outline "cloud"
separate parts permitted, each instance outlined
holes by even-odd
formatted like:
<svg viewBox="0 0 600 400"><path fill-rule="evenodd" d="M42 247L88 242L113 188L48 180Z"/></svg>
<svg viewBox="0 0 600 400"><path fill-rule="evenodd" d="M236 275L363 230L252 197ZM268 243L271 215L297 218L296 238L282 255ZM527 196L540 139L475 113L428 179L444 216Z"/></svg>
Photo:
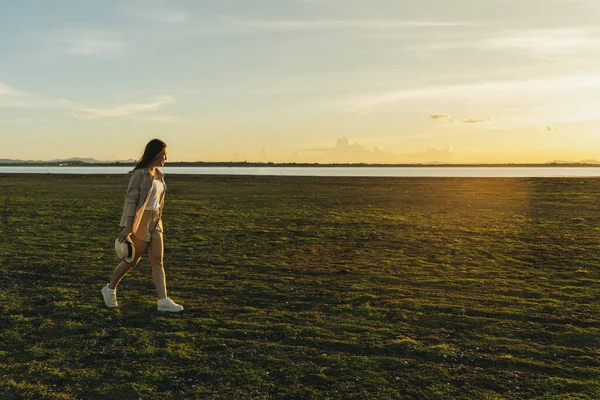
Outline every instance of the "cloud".
<svg viewBox="0 0 600 400"><path fill-rule="evenodd" d="M534 93L540 96L558 96L559 94L570 93L576 94L585 91L596 93L600 86L600 73L563 75L545 78L525 80L497 81L458 85L447 85L404 89L372 93L368 95L356 96L338 101L335 105L350 108L365 109L406 101L413 101L419 99L465 99L469 100L477 97L486 98L497 97L503 99L509 96L517 96L530 95Z"/></svg>
<svg viewBox="0 0 600 400"><path fill-rule="evenodd" d="M445 114L431 114L429 117L430 119L437 120L444 123L453 123L455 122L449 115Z"/></svg>
<svg viewBox="0 0 600 400"><path fill-rule="evenodd" d="M69 114L81 119L105 118L110 117L118 117L137 114L161 109L164 105L173 103L175 101L169 96L159 96L154 99L154 101L146 103L132 103L106 108L88 108L76 107L69 110Z"/></svg>
<svg viewBox="0 0 600 400"><path fill-rule="evenodd" d="M19 97L28 96L28 93L15 89L1 82L0 83L0 96L4 96Z"/></svg>
<svg viewBox="0 0 600 400"><path fill-rule="evenodd" d="M130 103L103 108L94 108L83 105L64 99L46 100L36 95L15 89L6 84L0 82L0 108L14 108L46 110L55 110L64 112L79 119L89 119L119 117L151 112L161 109L166 105L174 103L174 99L169 95L158 96L147 102ZM178 118L174 116L153 116L155 122L172 123L180 122Z"/></svg>
<svg viewBox="0 0 600 400"><path fill-rule="evenodd" d="M600 36L597 28L556 28L554 29L529 29L507 30L494 33L476 40L468 39L453 41L430 42L424 45L416 46L410 46L409 50L419 53L428 52L453 51L459 49L494 52L503 51L515 51L532 57L545 59L563 55L571 55L575 53L598 52L600 48Z"/></svg>
<svg viewBox="0 0 600 400"><path fill-rule="evenodd" d="M488 122L493 120L489 117L485 119L479 119L467 118L463 121L466 123L470 124L483 123Z"/></svg>
<svg viewBox="0 0 600 400"><path fill-rule="evenodd" d="M19 124L26 122L28 121L24 119L11 119L1 118L0 120L0 124L8 125Z"/></svg>
<svg viewBox="0 0 600 400"><path fill-rule="evenodd" d="M359 143L350 141L347 137L343 137L337 139L334 147L307 149L300 149L295 152L295 158L305 161L310 160L317 162L328 163L393 163L398 161L395 156L380 149L379 146L370 147Z"/></svg>
<svg viewBox="0 0 600 400"><path fill-rule="evenodd" d="M279 32L292 31L312 31L335 30L345 29L348 30L376 30L387 29L410 28L452 27L469 25L463 22L452 22L417 20L342 20L332 19L330 20L247 20L231 21L230 25L257 31Z"/></svg>
<svg viewBox="0 0 600 400"><path fill-rule="evenodd" d="M345 110L346 113L352 115L366 115L370 112L368 110L351 108L349 108Z"/></svg>
<svg viewBox="0 0 600 400"><path fill-rule="evenodd" d="M437 113L439 114L433 114L429 115L429 118L438 121L445 123L457 123L456 121L447 114ZM469 124L484 123L490 121L492 121L492 119L488 117L489 118L483 119L466 118L463 122Z"/></svg>
<svg viewBox="0 0 600 400"><path fill-rule="evenodd" d="M538 56L546 56L571 53L592 50L598 50L600 45L600 40L591 30L582 28L578 29L571 29L562 28L558 29L528 30L513 31L499 34L483 40L479 42L483 47L487 47L491 49L504 49L515 50Z"/></svg>
<svg viewBox="0 0 600 400"><path fill-rule="evenodd" d="M55 33L49 40L51 46L57 49L57 51L68 54L83 56L101 57L101 58L114 56L122 52L125 46L124 42L117 33L108 31L92 29L65 29Z"/></svg>
<svg viewBox="0 0 600 400"><path fill-rule="evenodd" d="M151 23L164 24L183 24L192 20L189 14L181 10L174 8L172 4L168 4L154 1L136 1L128 4L125 8L125 13L130 15L137 19Z"/></svg>
<svg viewBox="0 0 600 400"><path fill-rule="evenodd" d="M339 0L293 0L294 2L302 4L306 4L323 7L324 6L328 6L335 5L339 3Z"/></svg>
<svg viewBox="0 0 600 400"><path fill-rule="evenodd" d="M57 108L57 101L44 101L35 96L34 94L14 88L6 84L0 82L0 108L22 108L45 109L50 109Z"/></svg>
<svg viewBox="0 0 600 400"><path fill-rule="evenodd" d="M181 122L181 118L174 116L163 115L165 116L148 116L143 118L144 121L153 122L163 123L168 124L177 124Z"/></svg>
<svg viewBox="0 0 600 400"><path fill-rule="evenodd" d="M450 162L455 158L455 153L451 145L441 146L428 145L423 151L409 152L396 154L387 152L383 150L378 146L370 146L352 141L346 137L342 137L337 139L334 146L330 147L307 149L296 149L291 157L292 161L301 162L340 163L402 164L405 163L439 163Z"/></svg>
<svg viewBox="0 0 600 400"><path fill-rule="evenodd" d="M404 154L403 157L409 161L407 162L424 163L441 163L448 162L454 158L455 154L452 146L448 145L440 147L430 145L425 148L425 151Z"/></svg>
<svg viewBox="0 0 600 400"><path fill-rule="evenodd" d="M178 24L185 23L191 20L190 16L187 14L179 11L173 10L160 10L147 15L145 19L151 22L171 24Z"/></svg>

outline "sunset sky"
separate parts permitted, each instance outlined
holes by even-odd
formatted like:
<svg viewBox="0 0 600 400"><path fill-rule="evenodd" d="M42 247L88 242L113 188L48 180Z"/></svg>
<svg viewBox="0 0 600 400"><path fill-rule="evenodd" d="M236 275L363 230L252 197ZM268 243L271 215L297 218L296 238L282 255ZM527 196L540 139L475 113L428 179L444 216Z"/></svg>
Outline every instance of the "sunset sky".
<svg viewBox="0 0 600 400"><path fill-rule="evenodd" d="M58 0L0 0L0 158L47 160L82 156L106 160L138 158L145 143L156 136L169 144L169 161L371 162L386 163L443 162L447 163L581 161L600 157L600 0L368 0L222 0L216 1Z"/></svg>

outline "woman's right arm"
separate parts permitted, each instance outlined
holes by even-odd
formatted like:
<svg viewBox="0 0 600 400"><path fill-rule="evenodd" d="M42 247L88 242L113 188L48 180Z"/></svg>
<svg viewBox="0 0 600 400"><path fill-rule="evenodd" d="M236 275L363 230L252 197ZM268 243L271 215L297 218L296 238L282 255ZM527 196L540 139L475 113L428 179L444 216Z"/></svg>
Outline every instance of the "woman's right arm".
<svg viewBox="0 0 600 400"><path fill-rule="evenodd" d="M135 216L136 209L139 196L140 192L140 186L142 174L141 170L135 170L131 174L127 190L125 197L125 214L127 217L131 217Z"/></svg>
<svg viewBox="0 0 600 400"><path fill-rule="evenodd" d="M139 170L135 170L131 174L127 190L125 197L125 204L126 226L120 236L120 241L123 242L131 235L133 228L133 221L135 214L140 191L141 173Z"/></svg>
<svg viewBox="0 0 600 400"><path fill-rule="evenodd" d="M133 221L134 217L127 217L126 220L126 226L122 232L119 238L120 242L125 242L128 237L133 233Z"/></svg>

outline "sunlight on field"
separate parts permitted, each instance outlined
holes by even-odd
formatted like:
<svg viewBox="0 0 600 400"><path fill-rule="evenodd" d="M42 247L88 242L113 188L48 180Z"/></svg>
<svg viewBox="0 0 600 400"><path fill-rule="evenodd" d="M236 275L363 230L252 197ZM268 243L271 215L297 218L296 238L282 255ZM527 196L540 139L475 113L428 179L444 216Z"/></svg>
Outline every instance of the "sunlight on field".
<svg viewBox="0 0 600 400"><path fill-rule="evenodd" d="M156 398L253 397L268 398L489 399L596 398L600 395L599 354L600 238L600 179L323 178L171 176L165 212L165 264L170 295L187 307L181 315L158 315L147 260L127 276L119 288L119 310L105 309L99 291L117 262L112 245L118 226L126 177L16 176L0 176L2 248L0 263L5 290L0 293L0 392L32 398Z"/></svg>

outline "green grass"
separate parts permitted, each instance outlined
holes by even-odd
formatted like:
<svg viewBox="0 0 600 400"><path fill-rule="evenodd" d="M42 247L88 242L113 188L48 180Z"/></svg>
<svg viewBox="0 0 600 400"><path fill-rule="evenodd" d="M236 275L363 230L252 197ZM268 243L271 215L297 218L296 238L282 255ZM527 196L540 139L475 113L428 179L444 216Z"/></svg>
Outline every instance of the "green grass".
<svg viewBox="0 0 600 400"><path fill-rule="evenodd" d="M600 398L600 183L599 179L349 178L167 176L169 191L164 214L166 271L169 295L187 308L180 314L159 315L147 258L124 279L118 290L120 309L105 309L99 292L117 264L114 246L128 176L8 175L0 177L0 399L149 399L182 398L217 399L596 399Z"/></svg>

